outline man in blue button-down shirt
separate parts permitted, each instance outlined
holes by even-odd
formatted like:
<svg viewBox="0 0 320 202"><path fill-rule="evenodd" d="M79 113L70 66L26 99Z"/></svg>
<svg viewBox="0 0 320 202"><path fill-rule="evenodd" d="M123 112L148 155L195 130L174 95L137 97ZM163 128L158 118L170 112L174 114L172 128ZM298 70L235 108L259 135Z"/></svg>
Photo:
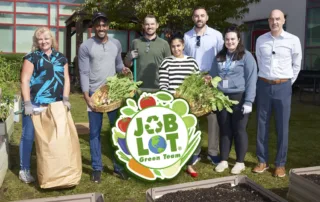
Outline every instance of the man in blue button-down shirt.
<svg viewBox="0 0 320 202"><path fill-rule="evenodd" d="M194 9L192 19L194 22L194 27L190 31L186 32L184 36L185 45L184 54L195 58L197 62L201 72L209 72L212 66L214 59L217 54L222 48L224 43L222 34L218 31L206 25L207 20L208 21L209 17L204 7L199 7ZM208 158L212 163L216 165L220 162L220 158L218 157L219 141L219 130L216 115L212 113L207 117L208 121ZM199 159L200 147L195 153L191 163L194 164L193 162L197 162Z"/></svg>

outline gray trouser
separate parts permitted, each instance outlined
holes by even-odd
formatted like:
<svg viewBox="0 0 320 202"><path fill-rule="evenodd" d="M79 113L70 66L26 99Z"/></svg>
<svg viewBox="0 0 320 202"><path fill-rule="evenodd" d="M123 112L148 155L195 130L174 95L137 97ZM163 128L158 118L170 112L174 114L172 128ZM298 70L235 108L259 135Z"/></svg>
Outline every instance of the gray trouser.
<svg viewBox="0 0 320 202"><path fill-rule="evenodd" d="M211 113L207 116L208 124L208 154L212 156L217 156L219 152L219 128L216 114L212 113ZM199 155L201 151L201 144L199 144L199 145L195 152L194 151L194 155Z"/></svg>

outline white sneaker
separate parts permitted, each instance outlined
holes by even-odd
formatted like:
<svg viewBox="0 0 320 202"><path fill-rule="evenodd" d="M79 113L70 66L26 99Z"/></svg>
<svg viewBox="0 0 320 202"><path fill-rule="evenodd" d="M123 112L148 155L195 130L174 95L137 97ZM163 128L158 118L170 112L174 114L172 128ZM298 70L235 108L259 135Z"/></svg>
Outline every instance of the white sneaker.
<svg viewBox="0 0 320 202"><path fill-rule="evenodd" d="M243 171L245 170L245 164L243 163L236 162L236 163L232 169L231 172L233 174L239 174Z"/></svg>
<svg viewBox="0 0 320 202"><path fill-rule="evenodd" d="M19 179L25 183L31 183L35 181L35 179L31 175L29 170L20 170L19 175Z"/></svg>
<svg viewBox="0 0 320 202"><path fill-rule="evenodd" d="M228 162L226 161L222 161L215 167L215 171L220 173L221 172L222 172L226 169L228 168Z"/></svg>

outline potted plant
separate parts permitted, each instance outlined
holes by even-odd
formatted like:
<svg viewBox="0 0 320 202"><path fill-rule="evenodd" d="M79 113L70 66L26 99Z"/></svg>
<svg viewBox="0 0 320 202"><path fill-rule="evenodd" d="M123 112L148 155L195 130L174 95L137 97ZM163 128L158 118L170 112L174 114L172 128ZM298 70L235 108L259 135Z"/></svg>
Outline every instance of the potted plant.
<svg viewBox="0 0 320 202"><path fill-rule="evenodd" d="M320 197L320 166L316 166L314 167L298 168L292 169L290 170L289 175L289 188L287 196L289 200L296 202L306 202L304 201L314 202L319 201Z"/></svg>

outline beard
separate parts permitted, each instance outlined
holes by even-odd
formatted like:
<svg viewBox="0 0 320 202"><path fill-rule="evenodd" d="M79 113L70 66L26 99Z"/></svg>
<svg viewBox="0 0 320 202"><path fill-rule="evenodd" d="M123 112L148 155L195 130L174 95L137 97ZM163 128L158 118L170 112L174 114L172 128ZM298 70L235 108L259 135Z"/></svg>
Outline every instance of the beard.
<svg viewBox="0 0 320 202"><path fill-rule="evenodd" d="M201 21L199 21L196 23L195 24L196 29L197 28L201 28L205 27L206 24ZM199 22L203 23L198 25L199 24L197 23Z"/></svg>
<svg viewBox="0 0 320 202"><path fill-rule="evenodd" d="M144 34L148 36L152 36L157 32L153 31L154 32L149 33L145 31Z"/></svg>

